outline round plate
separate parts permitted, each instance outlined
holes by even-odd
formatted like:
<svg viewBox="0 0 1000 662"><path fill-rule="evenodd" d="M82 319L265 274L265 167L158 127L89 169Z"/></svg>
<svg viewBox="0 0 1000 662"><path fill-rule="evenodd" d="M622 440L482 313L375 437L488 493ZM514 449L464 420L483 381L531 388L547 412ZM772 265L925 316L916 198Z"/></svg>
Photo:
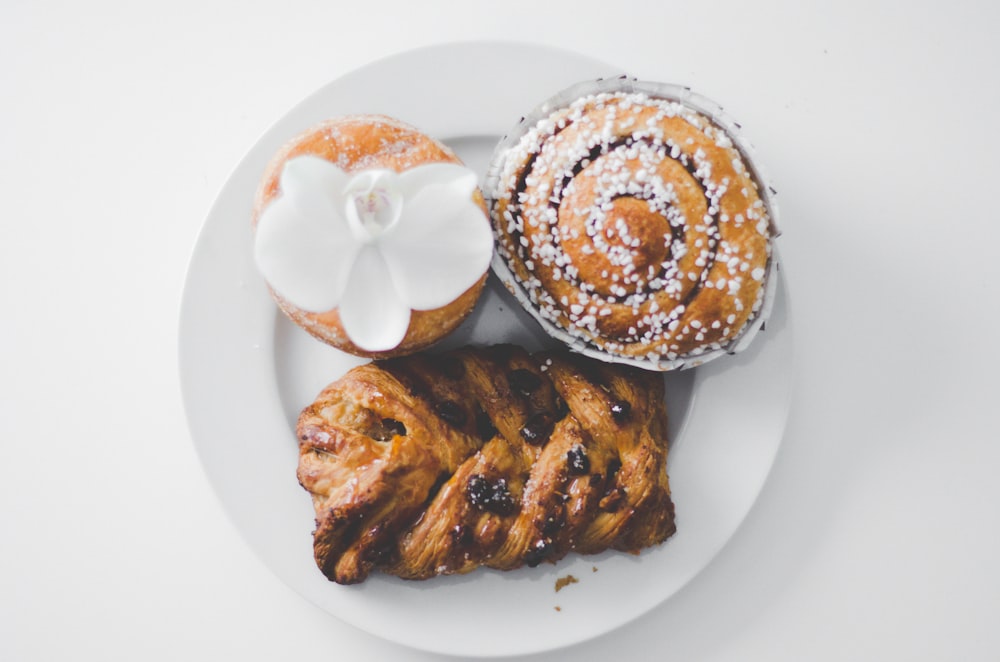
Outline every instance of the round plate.
<svg viewBox="0 0 1000 662"><path fill-rule="evenodd" d="M205 222L189 267L179 329L181 383L190 430L211 484L248 544L285 583L336 617L383 638L422 649L464 656L512 655L549 650L600 635L634 619L671 596L710 562L742 522L764 483L781 440L791 393L791 333L784 287L780 285L768 327L747 351L692 370L665 374L671 445L668 467L676 507L678 532L664 544L635 555L612 552L586 557L572 554L557 564L503 573L489 570L415 583L377 574L358 586L340 586L327 581L312 561L313 514L310 498L296 481L297 447L294 426L299 410L312 401L322 387L362 361L321 344L287 321L277 310L253 265L250 220L254 191L267 161L286 140L324 118L347 113L380 113L395 116L450 144L469 166L483 173L495 143L536 102L579 80L621 73L618 69L579 55L519 43L463 43L407 52L369 65L325 86L282 118L245 156L223 188ZM534 349L552 342L493 279L472 316L444 345L512 342ZM556 592L556 580L572 574L579 581Z"/></svg>

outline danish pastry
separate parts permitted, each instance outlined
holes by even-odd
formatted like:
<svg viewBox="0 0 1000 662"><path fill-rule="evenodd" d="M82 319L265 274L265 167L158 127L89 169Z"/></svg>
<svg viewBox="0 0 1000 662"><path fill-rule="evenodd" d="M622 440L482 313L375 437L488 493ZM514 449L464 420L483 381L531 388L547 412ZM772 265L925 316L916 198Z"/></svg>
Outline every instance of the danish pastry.
<svg viewBox="0 0 1000 662"><path fill-rule="evenodd" d="M483 288L494 244L477 175L466 168L450 148L404 123L385 116L354 115L324 121L288 142L268 164L256 195L253 214L255 260L280 310L314 337L347 352L368 357L397 356L425 348L454 330L473 308Z"/></svg>
<svg viewBox="0 0 1000 662"><path fill-rule="evenodd" d="M326 388L300 415L297 428L300 445L298 480L312 495L316 516L314 552L317 565L328 578L339 583L361 583L374 569L411 580L467 572L481 566L505 570L557 561L572 550L586 555L612 549L636 553L669 537L676 530L666 467L667 448L663 380L655 373L600 362L567 352L532 354L510 344L478 349L466 348L438 356L420 354L359 366Z"/></svg>
<svg viewBox="0 0 1000 662"><path fill-rule="evenodd" d="M592 356L663 370L692 366L738 347L740 340L748 340L766 315L774 265L772 191L762 189L755 169L731 134L711 117L692 108L693 97L684 89L619 79L574 87L541 107L498 146L485 187L498 243L493 269L550 333Z"/></svg>

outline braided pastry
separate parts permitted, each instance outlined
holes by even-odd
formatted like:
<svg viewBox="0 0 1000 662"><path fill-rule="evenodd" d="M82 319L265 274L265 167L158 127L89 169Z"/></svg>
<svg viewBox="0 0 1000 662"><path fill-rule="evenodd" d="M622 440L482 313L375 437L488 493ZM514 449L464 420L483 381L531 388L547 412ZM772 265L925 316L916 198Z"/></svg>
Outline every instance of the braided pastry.
<svg viewBox="0 0 1000 662"><path fill-rule="evenodd" d="M586 555L610 549L634 552L663 541L674 532L674 513L665 466L667 451L663 381L657 374L562 353L530 354L509 344L487 348L457 350L441 356L415 355L359 366L325 389L300 415L297 430L300 442L299 481L312 495L316 513L313 554L325 576L339 583L361 583L373 569L409 579L423 579L442 574L465 573L482 566L504 570L556 561L572 550Z"/></svg>
<svg viewBox="0 0 1000 662"><path fill-rule="evenodd" d="M569 101L546 105L499 146L486 184L498 247L494 268L551 333L606 360L614 357L660 370L697 364L734 347L733 342L751 326L761 311L771 264L771 223L767 205L746 160L725 130L684 103L637 90L641 84L613 80L582 96L564 95Z"/></svg>

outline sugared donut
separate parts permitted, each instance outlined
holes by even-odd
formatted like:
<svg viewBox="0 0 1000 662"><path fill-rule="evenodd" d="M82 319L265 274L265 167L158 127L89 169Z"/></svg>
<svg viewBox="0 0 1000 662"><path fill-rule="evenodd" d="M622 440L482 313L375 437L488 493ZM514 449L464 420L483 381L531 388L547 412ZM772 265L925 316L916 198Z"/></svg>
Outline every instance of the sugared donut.
<svg viewBox="0 0 1000 662"><path fill-rule="evenodd" d="M493 247L485 205L474 172L462 175L469 184L464 207L457 208L454 200L436 205L434 196L442 196L441 171L454 178L461 161L447 146L399 120L383 116L355 115L328 120L308 130L284 145L267 166L255 197L253 219L256 236L255 257L278 306L290 319L321 341L356 355L379 358L407 354L425 348L454 330L473 308L483 288ZM354 301L354 319L360 306L367 306L353 336L339 302L364 296L356 291L386 278L403 300L414 300L404 336L388 348L379 316L387 302L374 297L360 304ZM365 234L369 225L379 233L405 233L414 250L433 241L427 256L412 253L407 246L394 246L366 262L357 255L369 256L377 240ZM326 231L334 225L342 240L332 240L325 254L310 241L291 247L298 238L281 235L294 225L317 234L317 241L326 239ZM434 303L435 292L442 283L453 288L458 281L463 287L451 300ZM367 175L389 182L393 186L364 188ZM332 296L313 296L317 287L326 287L329 279ZM338 265L349 271L351 259L364 274L340 273ZM350 281L351 290L339 294L337 279ZM356 192L341 191L352 176ZM452 170L426 167L430 164L452 164ZM406 216L412 205L418 211L416 220ZM424 279L413 281L401 267ZM438 210L455 218L436 218ZM325 309L324 300L339 304ZM305 291L297 300L292 290ZM401 203L403 212L395 226Z"/></svg>

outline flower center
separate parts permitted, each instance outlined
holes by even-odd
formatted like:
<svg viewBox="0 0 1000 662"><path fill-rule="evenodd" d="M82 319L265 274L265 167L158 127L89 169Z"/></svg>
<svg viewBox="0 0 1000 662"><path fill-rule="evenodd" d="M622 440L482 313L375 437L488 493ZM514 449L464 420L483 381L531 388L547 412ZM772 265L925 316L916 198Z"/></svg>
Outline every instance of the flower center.
<svg viewBox="0 0 1000 662"><path fill-rule="evenodd" d="M357 219L367 235L367 240L375 240L394 224L399 215L400 207L396 198L388 189L381 187L375 187L370 190L354 194L348 204L353 205Z"/></svg>

